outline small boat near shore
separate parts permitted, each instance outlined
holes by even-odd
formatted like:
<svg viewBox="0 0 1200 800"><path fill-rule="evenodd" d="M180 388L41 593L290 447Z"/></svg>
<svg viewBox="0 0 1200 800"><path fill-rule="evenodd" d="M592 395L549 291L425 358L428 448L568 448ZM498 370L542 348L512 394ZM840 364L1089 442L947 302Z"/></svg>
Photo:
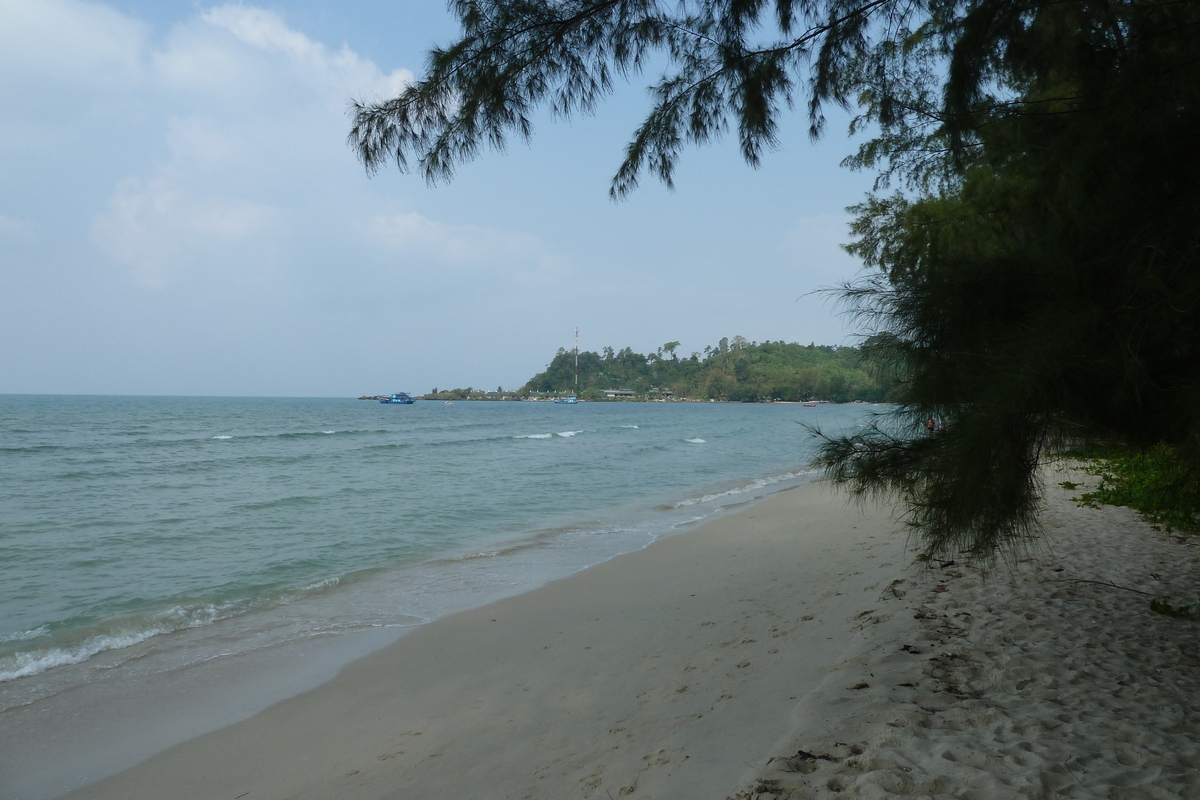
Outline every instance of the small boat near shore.
<svg viewBox="0 0 1200 800"><path fill-rule="evenodd" d="M578 399L576 395L571 395L567 397L558 397L553 400L554 403L559 404L578 404Z"/></svg>
<svg viewBox="0 0 1200 800"><path fill-rule="evenodd" d="M411 404L415 403L415 398L404 392L398 392L386 397L380 397L379 402L383 404Z"/></svg>

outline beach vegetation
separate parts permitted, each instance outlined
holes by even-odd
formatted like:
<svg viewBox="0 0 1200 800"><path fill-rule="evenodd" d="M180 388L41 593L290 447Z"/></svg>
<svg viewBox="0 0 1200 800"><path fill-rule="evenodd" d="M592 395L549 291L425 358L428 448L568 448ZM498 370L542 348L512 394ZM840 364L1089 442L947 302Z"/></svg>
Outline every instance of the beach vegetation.
<svg viewBox="0 0 1200 800"><path fill-rule="evenodd" d="M861 349L899 405L853 436L821 437L818 463L853 495L898 497L926 553L1007 553L1037 531L1043 464L1071 447L1112 443L1142 453L1169 446L1184 475L1200 474L1200 161L1194 142L1200 122L1200 4L1167 0L682 0L454 0L462 37L431 52L426 73L389 100L355 103L350 143L370 172L391 161L441 181L487 146L502 149L511 136L528 140L539 105L558 117L590 112L622 81L652 68L651 109L633 133L608 189L614 198L627 195L647 172L670 186L681 150L733 133L748 164L760 167L764 153L779 144L780 117L802 102L813 137L822 134L830 106L851 110L851 131L870 135L846 165L876 172L875 192L852 209L854 242L847 247L873 271L837 290L846 310L859 320L865 337ZM738 400L760 367L742 344L722 339L697 391ZM640 368L660 369L673 359L643 358Z"/></svg>
<svg viewBox="0 0 1200 800"><path fill-rule="evenodd" d="M1149 607L1152 612L1162 615L1174 617L1186 617L1191 615L1192 611L1192 605L1186 605L1174 606L1166 600L1158 599L1150 601Z"/></svg>
<svg viewBox="0 0 1200 800"><path fill-rule="evenodd" d="M460 400L497 401L512 401L520 399L516 392L505 392L502 387L497 387L497 391L489 392L471 387L439 390L435 387L433 391L422 396L422 399L429 400L456 401Z"/></svg>
<svg viewBox="0 0 1200 800"><path fill-rule="evenodd" d="M1085 451L1077 454L1084 457L1085 468L1100 479L1095 490L1080 495L1079 502L1094 506L1102 504L1126 506L1137 511L1150 522L1167 530L1200 531L1200 474L1178 448L1164 443L1146 449L1108 448Z"/></svg>

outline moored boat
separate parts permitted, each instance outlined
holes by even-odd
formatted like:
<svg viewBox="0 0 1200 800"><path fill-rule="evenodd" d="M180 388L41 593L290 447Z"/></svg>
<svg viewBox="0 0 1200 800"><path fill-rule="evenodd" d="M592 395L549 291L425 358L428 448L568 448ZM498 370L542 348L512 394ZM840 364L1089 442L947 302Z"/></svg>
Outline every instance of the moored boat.
<svg viewBox="0 0 1200 800"><path fill-rule="evenodd" d="M402 392L394 393L387 397L381 397L378 402L385 404L411 404L415 403L415 398L411 397L408 393Z"/></svg>
<svg viewBox="0 0 1200 800"><path fill-rule="evenodd" d="M578 399L575 395L571 395L566 397L559 397L555 398L553 402L557 404L578 404Z"/></svg>

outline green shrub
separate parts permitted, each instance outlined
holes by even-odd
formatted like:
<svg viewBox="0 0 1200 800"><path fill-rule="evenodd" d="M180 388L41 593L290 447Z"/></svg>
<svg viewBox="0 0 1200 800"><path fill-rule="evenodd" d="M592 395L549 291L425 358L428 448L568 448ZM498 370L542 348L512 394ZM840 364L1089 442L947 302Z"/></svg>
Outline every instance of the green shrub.
<svg viewBox="0 0 1200 800"><path fill-rule="evenodd" d="M1170 529L1200 530L1200 477L1174 447L1161 443L1145 451L1109 449L1081 454L1087 462L1088 470L1100 477L1100 483L1094 491L1083 494L1079 500L1084 503L1127 506L1140 512L1150 522Z"/></svg>

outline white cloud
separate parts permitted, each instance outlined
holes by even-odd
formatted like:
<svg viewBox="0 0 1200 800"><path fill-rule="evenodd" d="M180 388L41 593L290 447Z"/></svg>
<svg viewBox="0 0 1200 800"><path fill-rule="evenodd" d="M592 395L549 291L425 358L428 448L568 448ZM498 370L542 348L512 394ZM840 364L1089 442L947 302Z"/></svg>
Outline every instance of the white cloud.
<svg viewBox="0 0 1200 800"><path fill-rule="evenodd" d="M223 275L231 258L248 264L268 260L264 253L303 250L303 241L349 235L339 220L368 190L343 143L347 124L345 109L348 96L389 90L412 78L407 69L387 73L345 48L335 53L292 28L275 12L239 5L223 5L176 25L147 58L147 85L155 88L140 107L158 116L162 157L115 181L103 210L93 214L91 240L109 257L130 268L139 283L161 289L204 270ZM327 230L296 229L297 207L303 202L308 219ZM312 267L300 259L281 268L303 271ZM254 256L234 257L235 250Z"/></svg>
<svg viewBox="0 0 1200 800"><path fill-rule="evenodd" d="M361 58L346 46L337 52L331 52L322 44L289 27L279 14L259 8L233 4L215 7L202 14L201 19L210 27L228 32L240 42L257 51L282 56L295 75L312 89L320 91L335 99L343 108L347 96L387 96L395 93L414 78L410 70L399 69L385 75L372 61Z"/></svg>
<svg viewBox="0 0 1200 800"><path fill-rule="evenodd" d="M418 183L387 176L370 183L345 143L348 99L391 95L413 77L408 70L384 68L344 46L337 48L290 26L282 15L249 6L225 5L194 11L161 31L99 3L76 0L0 0L0 170L7 191L0 215L0 249L19 256L0 260L0 267L24 272L2 297L6 328L38 343L39 363L58 365L53 372L17 368L0 353L0 377L9 391L282 391L327 393L371 378L403 360L410 372L445 378L446 353L408 336L395 341L362 332L375 318L411 320L427 326L444 318L501 318L543 308L572 271L545 238L496 226L447 224L412 198L429 198ZM454 362L464 382L492 373L507 383L500 360L516 351L497 340ZM296 369L322 353L328 362L323 370Z"/></svg>
<svg viewBox="0 0 1200 800"><path fill-rule="evenodd" d="M0 67L9 82L20 76L27 80L34 77L68 82L77 86L124 80L139 71L148 31L143 23L125 16L105 5L74 0L0 0Z"/></svg>
<svg viewBox="0 0 1200 800"><path fill-rule="evenodd" d="M262 9L238 5L216 6L202 15L202 19L210 25L226 29L241 41L269 52L283 53L297 59L323 61L325 48L299 32L289 28L278 14Z"/></svg>
<svg viewBox="0 0 1200 800"><path fill-rule="evenodd" d="M449 225L432 220L414 211L386 215L374 215L354 225L355 232L377 247L392 254L432 258L444 266L471 269L483 269L493 275L524 284L547 284L560 281L570 273L570 268L548 245L532 235L486 227L463 225Z"/></svg>
<svg viewBox="0 0 1200 800"><path fill-rule="evenodd" d="M171 188L161 181L142 182L139 178L128 178L120 183L105 212L97 216L93 223L93 236L101 248L116 260L134 268L137 279L147 287L164 288L184 269L206 268L211 274L213 266L250 268L259 273L270 266L270 241L281 229L281 212L277 209L238 199L195 197Z"/></svg>
<svg viewBox="0 0 1200 800"><path fill-rule="evenodd" d="M177 159L193 163L199 167L214 168L243 159L247 154L245 140L227 125L223 125L209 117L192 116L186 118L174 117L168 120L167 141L173 156Z"/></svg>
<svg viewBox="0 0 1200 800"><path fill-rule="evenodd" d="M262 82L252 64L248 63L244 53L231 47L206 26L191 21L177 26L168 37L167 46L154 52L151 61L154 77L164 93L195 92L199 100L225 95L232 90L235 97L246 94L252 87Z"/></svg>
<svg viewBox="0 0 1200 800"><path fill-rule="evenodd" d="M423 252L449 262L473 262L499 258L505 260L516 257L527 257L545 248L535 237L522 234L511 234L495 229L461 225L447 225L427 218L416 212L404 212L391 215L374 215L358 226L359 230L384 248L397 253Z"/></svg>

